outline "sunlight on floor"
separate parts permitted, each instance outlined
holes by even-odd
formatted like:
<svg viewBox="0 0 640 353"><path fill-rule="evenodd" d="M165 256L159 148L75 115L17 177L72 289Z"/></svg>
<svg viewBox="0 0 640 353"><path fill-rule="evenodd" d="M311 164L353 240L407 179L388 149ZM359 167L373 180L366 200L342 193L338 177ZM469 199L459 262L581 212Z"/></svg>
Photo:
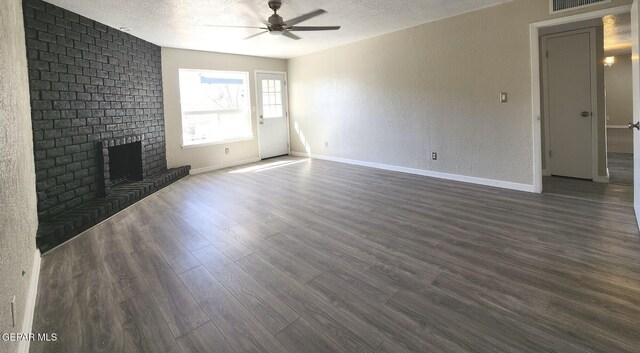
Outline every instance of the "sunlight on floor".
<svg viewBox="0 0 640 353"><path fill-rule="evenodd" d="M299 160L280 161L269 163L257 165L249 167L231 171L228 173L232 174L241 173L260 172L273 169L291 165L296 164L307 161L307 159L303 159Z"/></svg>

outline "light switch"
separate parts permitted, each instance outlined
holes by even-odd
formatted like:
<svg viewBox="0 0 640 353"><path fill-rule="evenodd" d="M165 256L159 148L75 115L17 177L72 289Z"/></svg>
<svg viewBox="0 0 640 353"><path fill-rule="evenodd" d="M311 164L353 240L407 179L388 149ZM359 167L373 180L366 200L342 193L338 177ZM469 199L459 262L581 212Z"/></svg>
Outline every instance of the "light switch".
<svg viewBox="0 0 640 353"><path fill-rule="evenodd" d="M500 101L501 103L505 103L508 102L508 96L507 92L501 92L500 95Z"/></svg>

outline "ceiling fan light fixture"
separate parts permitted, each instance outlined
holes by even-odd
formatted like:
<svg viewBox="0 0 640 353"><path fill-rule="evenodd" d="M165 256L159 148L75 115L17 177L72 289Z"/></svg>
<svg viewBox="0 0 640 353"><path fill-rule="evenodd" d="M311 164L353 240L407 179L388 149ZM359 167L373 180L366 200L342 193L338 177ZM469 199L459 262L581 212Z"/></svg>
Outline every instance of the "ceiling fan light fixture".
<svg viewBox="0 0 640 353"><path fill-rule="evenodd" d="M615 57L613 56L609 56L604 59L604 63L605 67L611 67L615 62Z"/></svg>

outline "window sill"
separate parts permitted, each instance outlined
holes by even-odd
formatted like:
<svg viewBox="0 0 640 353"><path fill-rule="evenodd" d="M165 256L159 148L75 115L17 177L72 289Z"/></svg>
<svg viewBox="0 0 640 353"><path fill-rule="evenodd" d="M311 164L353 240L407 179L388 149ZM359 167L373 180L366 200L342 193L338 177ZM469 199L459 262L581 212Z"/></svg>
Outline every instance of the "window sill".
<svg viewBox="0 0 640 353"><path fill-rule="evenodd" d="M231 143L247 141L253 140L255 136L249 136L251 137L246 137L242 138L219 141L195 144L185 145L181 145L182 149L189 149L203 147L212 146Z"/></svg>

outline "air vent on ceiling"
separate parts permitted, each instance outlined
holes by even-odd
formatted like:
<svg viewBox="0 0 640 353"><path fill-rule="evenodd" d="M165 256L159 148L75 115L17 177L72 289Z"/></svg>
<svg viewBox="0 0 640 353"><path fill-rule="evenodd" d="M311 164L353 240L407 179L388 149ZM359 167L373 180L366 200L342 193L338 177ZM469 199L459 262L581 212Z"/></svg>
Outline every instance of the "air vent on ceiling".
<svg viewBox="0 0 640 353"><path fill-rule="evenodd" d="M555 13L567 11L589 6L606 3L610 3L612 0L550 0L550 12Z"/></svg>

